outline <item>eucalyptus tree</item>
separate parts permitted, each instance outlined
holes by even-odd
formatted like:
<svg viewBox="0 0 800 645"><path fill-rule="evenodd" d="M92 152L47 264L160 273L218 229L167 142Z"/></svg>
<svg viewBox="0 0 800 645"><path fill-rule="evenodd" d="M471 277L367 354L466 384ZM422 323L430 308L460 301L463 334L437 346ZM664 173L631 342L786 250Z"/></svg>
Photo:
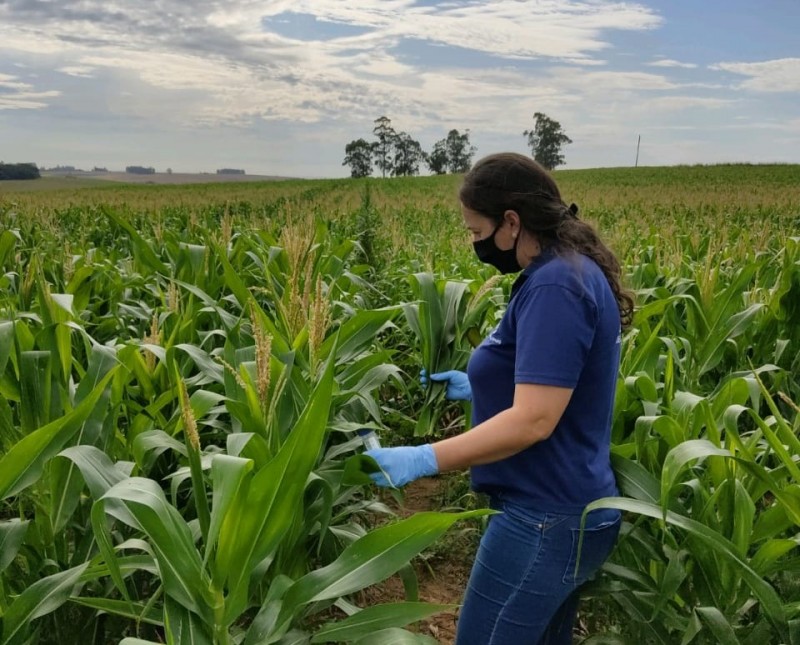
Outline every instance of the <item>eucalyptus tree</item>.
<svg viewBox="0 0 800 645"><path fill-rule="evenodd" d="M432 151L426 156L426 162L431 172L438 175L446 174L447 170L447 164L448 160L447 151L446 140L442 139L434 144Z"/></svg>
<svg viewBox="0 0 800 645"><path fill-rule="evenodd" d="M417 141L407 133L403 132L397 134L394 144L393 174L396 176L410 176L418 174L420 163L425 159L425 154L419 142Z"/></svg>
<svg viewBox="0 0 800 645"><path fill-rule="evenodd" d="M435 143L432 151L427 160L428 166L434 174L461 173L468 171L471 166L472 160L477 149L471 144L469 129L461 133L456 129L451 129L448 133L446 138L440 140Z"/></svg>
<svg viewBox="0 0 800 645"><path fill-rule="evenodd" d="M532 155L536 161L549 170L564 164L564 158L561 152L564 145L572 143L572 141L563 131L560 123L540 112L536 112L533 117L535 122L533 130L524 130L523 135L527 137L528 145L531 149Z"/></svg>
<svg viewBox="0 0 800 645"><path fill-rule="evenodd" d="M392 173L393 167L393 159L392 155L394 148L397 134L391 124L391 120L387 116L382 116L374 121L373 135L378 139L373 145L373 149L375 154L375 163L381 171L383 177Z"/></svg>
<svg viewBox="0 0 800 645"><path fill-rule="evenodd" d="M363 138L359 138L348 143L345 148L345 157L342 165L350 166L351 173L351 177L356 178L366 177L370 175L372 171L373 151L372 145Z"/></svg>

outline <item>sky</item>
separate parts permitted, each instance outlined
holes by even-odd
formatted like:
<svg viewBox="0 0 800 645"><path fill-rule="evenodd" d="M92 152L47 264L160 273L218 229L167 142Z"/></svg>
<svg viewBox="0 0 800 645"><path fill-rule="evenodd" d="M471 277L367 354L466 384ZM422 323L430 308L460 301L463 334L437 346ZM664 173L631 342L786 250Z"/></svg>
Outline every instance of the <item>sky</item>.
<svg viewBox="0 0 800 645"><path fill-rule="evenodd" d="M122 169L128 165L154 166L157 171L211 172L224 167L243 168L249 173L311 178L349 176L343 164L345 144L357 138L372 139L373 120L386 115L396 130L410 133L427 151L451 129L468 130L479 157L498 151L530 152L523 132L533 126L533 114L540 111L559 122L573 143L564 148L566 168L633 166L640 135L639 165L800 161L800 0L653 0L638 2L587 0L103 0L0 0L0 161Z"/></svg>

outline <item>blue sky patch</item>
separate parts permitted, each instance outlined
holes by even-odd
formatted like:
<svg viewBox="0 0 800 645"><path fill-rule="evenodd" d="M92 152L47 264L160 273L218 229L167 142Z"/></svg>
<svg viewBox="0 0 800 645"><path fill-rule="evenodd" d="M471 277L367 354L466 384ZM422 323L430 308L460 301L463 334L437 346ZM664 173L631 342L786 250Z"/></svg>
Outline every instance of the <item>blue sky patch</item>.
<svg viewBox="0 0 800 645"><path fill-rule="evenodd" d="M370 29L345 23L322 20L311 14L294 12L284 12L262 19L262 25L264 29L284 37L302 41L327 40L357 36L369 33Z"/></svg>

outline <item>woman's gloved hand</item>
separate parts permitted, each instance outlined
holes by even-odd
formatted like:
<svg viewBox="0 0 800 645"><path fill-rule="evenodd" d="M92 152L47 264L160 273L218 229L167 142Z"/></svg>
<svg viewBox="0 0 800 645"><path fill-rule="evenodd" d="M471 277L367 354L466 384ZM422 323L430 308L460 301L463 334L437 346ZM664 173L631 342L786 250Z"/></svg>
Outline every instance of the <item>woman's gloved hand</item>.
<svg viewBox="0 0 800 645"><path fill-rule="evenodd" d="M382 472L374 473L369 475L378 486L399 488L421 477L436 475L439 471L435 453L430 443L419 446L406 446L387 448L379 448L367 451L364 454L374 459L386 474Z"/></svg>
<svg viewBox="0 0 800 645"><path fill-rule="evenodd" d="M428 379L439 382L446 381L446 389L445 398L449 400L458 400L471 401L472 397L471 387L466 373L461 371L453 370L432 374L428 377L427 370L422 369L420 373L420 382L423 387L427 387Z"/></svg>

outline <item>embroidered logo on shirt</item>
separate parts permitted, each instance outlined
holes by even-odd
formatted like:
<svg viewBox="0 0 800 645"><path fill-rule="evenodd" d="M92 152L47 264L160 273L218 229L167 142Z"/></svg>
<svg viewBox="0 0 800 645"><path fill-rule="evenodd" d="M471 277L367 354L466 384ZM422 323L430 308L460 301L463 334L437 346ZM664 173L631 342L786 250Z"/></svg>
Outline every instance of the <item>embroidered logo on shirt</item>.
<svg viewBox="0 0 800 645"><path fill-rule="evenodd" d="M485 344L490 345L497 345L501 344L501 340L497 335L498 326L496 326L490 333L484 341Z"/></svg>

